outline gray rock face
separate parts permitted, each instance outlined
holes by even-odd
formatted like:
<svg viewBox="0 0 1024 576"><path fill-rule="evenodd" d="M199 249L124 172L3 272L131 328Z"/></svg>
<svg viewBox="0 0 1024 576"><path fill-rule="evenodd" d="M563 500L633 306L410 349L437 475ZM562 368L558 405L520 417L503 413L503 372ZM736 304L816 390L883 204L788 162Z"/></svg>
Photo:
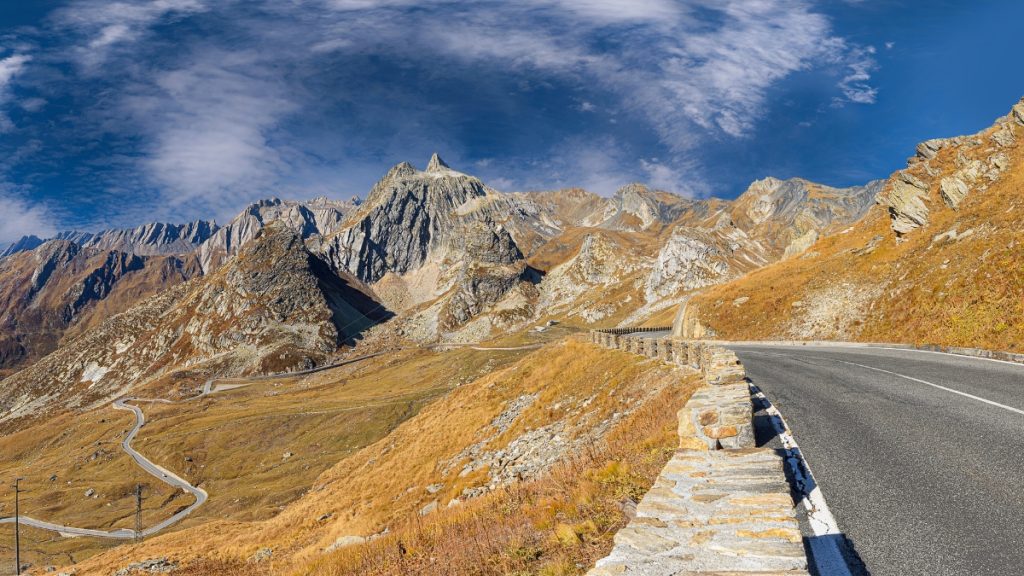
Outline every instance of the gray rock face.
<svg viewBox="0 0 1024 576"><path fill-rule="evenodd" d="M896 233L901 235L906 234L928 223L929 210L925 202L928 186L919 179L904 171L895 179L888 193L883 192L877 199L878 203L889 208L891 219L891 227Z"/></svg>
<svg viewBox="0 0 1024 576"><path fill-rule="evenodd" d="M676 231L659 252L651 274L648 278L646 288L648 301L684 290L693 290L721 282L730 272L728 253L721 243L707 233L699 230L683 228Z"/></svg>
<svg viewBox="0 0 1024 576"><path fill-rule="evenodd" d="M251 204L228 224L219 230L197 248L197 255L205 273L209 273L251 241L271 222L280 222L287 228L304 240L316 236L325 236L337 230L348 213L356 208L356 203L331 201L325 198L318 198L308 202L287 201L276 198L271 198Z"/></svg>
<svg viewBox="0 0 1024 576"><path fill-rule="evenodd" d="M28 235L23 237L11 244L2 252L0 252L0 259L1 259L16 253L32 250L44 243L44 240L34 235Z"/></svg>
<svg viewBox="0 0 1024 576"><path fill-rule="evenodd" d="M423 267L430 256L454 245L460 229L460 212L472 211L472 201L488 196L483 183L476 178L451 170L435 154L426 171L419 171L406 162L396 165L371 191L364 205L346 220L341 230L325 248L325 253L338 268L348 271L366 283L376 282L389 272L401 274Z"/></svg>
<svg viewBox="0 0 1024 576"><path fill-rule="evenodd" d="M58 233L52 240L61 240L74 243L83 248L93 248L99 250L115 250L140 256L171 255L180 255L192 252L216 232L218 226L212 221L199 220L188 224L149 223L130 229L112 229L95 233L76 231L66 231ZM31 250L41 245L46 241L35 236L26 236L10 246L1 254L0 258L20 252Z"/></svg>
<svg viewBox="0 0 1024 576"><path fill-rule="evenodd" d="M1005 148L1013 146L1016 142L1011 123L1004 123L992 136L992 140L1000 147Z"/></svg>
<svg viewBox="0 0 1024 576"><path fill-rule="evenodd" d="M1018 124L1024 125L1024 97L1017 104L1013 106L1011 114Z"/></svg>
<svg viewBox="0 0 1024 576"><path fill-rule="evenodd" d="M937 155L938 151L943 148L947 141L944 139L932 139L921 143L917 147L916 152L918 157L928 160L933 158Z"/></svg>
<svg viewBox="0 0 1024 576"><path fill-rule="evenodd" d="M770 177L754 182L736 201L731 211L733 221L748 234L763 239L781 252L811 231L820 233L833 224L850 224L857 220L867 211L883 184L881 180L850 188L834 188L817 184L798 178L785 180Z"/></svg>
<svg viewBox="0 0 1024 576"><path fill-rule="evenodd" d="M614 215L605 223L606 227L614 228L618 227L631 228L628 223L623 221L625 216L632 216L640 221L640 229L646 229L657 223L667 224L675 220L686 208L690 203L682 198L668 193L653 191L643 184L634 183L621 187L611 199L611 205L614 210Z"/></svg>
<svg viewBox="0 0 1024 576"><path fill-rule="evenodd" d="M967 184L957 177L944 177L940 183L940 193L945 203L952 209L957 209L960 203L967 195L969 190Z"/></svg>
<svg viewBox="0 0 1024 576"><path fill-rule="evenodd" d="M189 253L212 236L218 228L215 222L199 220L191 223L178 225L162 223L152 223L143 225L133 229L111 230L101 232L82 242L83 246L106 250L116 250L142 256L184 254Z"/></svg>

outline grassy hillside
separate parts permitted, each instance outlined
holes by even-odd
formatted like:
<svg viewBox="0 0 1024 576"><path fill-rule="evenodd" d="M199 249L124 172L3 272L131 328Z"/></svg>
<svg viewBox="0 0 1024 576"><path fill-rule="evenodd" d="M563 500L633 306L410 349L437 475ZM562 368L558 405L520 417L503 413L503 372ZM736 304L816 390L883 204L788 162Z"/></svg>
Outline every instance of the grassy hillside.
<svg viewBox="0 0 1024 576"><path fill-rule="evenodd" d="M552 344L462 384L409 418L386 436L340 460L317 477L301 483L308 491L270 520L193 522L190 528L154 538L139 546L121 546L79 565L80 571L112 571L138 559L165 556L181 562L185 574L395 573L430 566L432 557L447 556L455 573L503 574L513 569L554 574L577 573L610 547L610 538L624 518L619 502L627 497L637 498L645 491L675 445L675 412L698 382L679 368L625 353L606 351L572 339ZM379 536L366 544L328 552L332 545L348 538ZM350 420L336 417L336 427L344 427ZM395 558L399 540L406 552ZM259 550L273 550L257 562ZM455 352L442 355L451 363Z"/></svg>
<svg viewBox="0 0 1024 576"><path fill-rule="evenodd" d="M230 383L246 387L224 391L200 400L171 404L141 404L148 420L133 445L137 450L210 493L210 500L179 525L185 527L215 519L251 520L271 518L306 492L317 476L349 455L387 435L396 426L451 389L526 354L521 351L487 352L463 349L442 353L414 348L313 375L250 382L237 378ZM129 413L104 407L82 414L65 414L0 438L0 477L24 476L21 512L38 519L82 527L106 529L134 528L134 488L137 481L144 484L143 525L152 525L192 502L191 497L146 475L120 450L119 444L135 420ZM22 539L28 561L40 565L78 561L116 544L89 538L67 540L43 531L28 530ZM0 516L13 513L13 495L0 492ZM14 557L6 539L0 542L0 564ZM167 393L157 387L138 394L151 397ZM93 498L84 496L88 489L96 490Z"/></svg>
<svg viewBox="0 0 1024 576"><path fill-rule="evenodd" d="M866 217L848 230L817 242L805 256L774 264L728 284L711 288L692 299L702 322L720 336L732 339L815 338L939 344L1016 351L1024 351L1024 229L1020 224L1024 215L1024 127L1011 118L1002 129L1002 123L967 139L948 143L929 161L914 163L906 172L928 184L924 200L929 210L929 223L900 237L890 229L890 217L884 206L875 206ZM986 176L971 185L968 194L956 209L948 207L939 193L944 179L953 176L976 160L990 166L1002 154L1007 166L993 179ZM994 139L999 130L1010 130L1016 136L1013 145L998 145ZM886 186L891 191L899 175L892 176Z"/></svg>

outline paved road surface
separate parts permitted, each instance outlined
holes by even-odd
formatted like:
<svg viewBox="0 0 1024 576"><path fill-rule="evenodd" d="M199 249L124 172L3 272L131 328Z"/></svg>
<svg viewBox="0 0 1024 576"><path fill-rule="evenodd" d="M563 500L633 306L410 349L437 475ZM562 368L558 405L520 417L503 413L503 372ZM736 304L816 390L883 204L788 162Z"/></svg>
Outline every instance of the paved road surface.
<svg viewBox="0 0 1024 576"><path fill-rule="evenodd" d="M846 533L873 575L995 575L1024 574L1024 366L928 352L840 346L816 347L731 345L746 366L748 375L784 415L841 529Z"/></svg>

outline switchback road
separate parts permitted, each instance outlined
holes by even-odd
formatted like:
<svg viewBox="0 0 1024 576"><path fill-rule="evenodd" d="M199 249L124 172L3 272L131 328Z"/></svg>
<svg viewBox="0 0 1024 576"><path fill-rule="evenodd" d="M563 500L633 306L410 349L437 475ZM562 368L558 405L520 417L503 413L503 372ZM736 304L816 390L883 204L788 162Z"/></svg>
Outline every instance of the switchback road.
<svg viewBox="0 0 1024 576"><path fill-rule="evenodd" d="M1024 561L1024 366L947 354L853 346L729 345L745 364L748 376L783 413L835 517L873 575L990 575L1021 574Z"/></svg>
<svg viewBox="0 0 1024 576"><path fill-rule="evenodd" d="M144 471L165 483L190 493L195 499L192 504L153 526L143 529L139 535L145 537L155 534L178 522L206 502L208 495L204 490L195 486L168 470L154 463L132 448L131 443L145 423L145 414L135 403L162 403L169 404L194 400L218 392L246 386L254 382L305 375L340 367L388 353L384 351L343 360L324 366L300 371L245 378L244 383L222 384L218 390L217 379L208 380L198 395L184 400L174 401L163 399L124 398L116 400L111 407L115 409L132 411L136 420L133 427L121 443L122 448ZM18 524L56 532L65 537L88 536L121 540L132 539L137 536L134 530L124 528L111 531L68 526L40 520L21 515ZM0 524L14 523L14 517L0 518ZM236 381L240 379L226 379Z"/></svg>

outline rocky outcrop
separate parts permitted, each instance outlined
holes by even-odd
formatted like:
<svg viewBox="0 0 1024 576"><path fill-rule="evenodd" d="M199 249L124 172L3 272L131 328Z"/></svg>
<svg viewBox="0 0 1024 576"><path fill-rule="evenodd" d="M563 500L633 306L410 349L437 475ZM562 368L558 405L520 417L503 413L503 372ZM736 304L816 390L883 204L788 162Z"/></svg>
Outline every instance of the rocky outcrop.
<svg viewBox="0 0 1024 576"><path fill-rule="evenodd" d="M729 262L730 247L722 243L708 232L689 228L683 228L676 231L659 251L646 285L647 300L652 301L682 291L688 291L719 283L728 278L732 274Z"/></svg>
<svg viewBox="0 0 1024 576"><path fill-rule="evenodd" d="M366 328L390 315L354 278L336 275L327 264L308 251L301 238L282 224L269 225L234 258L215 272L158 294L74 338L37 363L11 377L0 394L0 404L5 410L0 422L54 408L68 409L107 400L138 386L155 382L185 368L212 376L258 374L314 367L330 358L344 341L352 339Z"/></svg>
<svg viewBox="0 0 1024 576"><path fill-rule="evenodd" d="M962 200L967 196L969 190L967 184L957 176L944 177L940 182L940 193L946 205L953 209L957 208Z"/></svg>
<svg viewBox="0 0 1024 576"><path fill-rule="evenodd" d="M935 193L949 209L957 210L965 199L974 191L983 191L1000 178L1009 167L1010 161L1006 151L1017 146L1021 111L1024 107L1023 100L1015 105L1007 116L997 119L993 126L975 135L929 140L918 145L917 154L908 161L908 168L893 175L888 186L877 198L877 202L889 210L892 230L900 237L928 225L930 212L933 208L931 201ZM938 186L934 186L934 179L938 179ZM935 201L935 208L942 209ZM949 165L956 166L950 171Z"/></svg>
<svg viewBox="0 0 1024 576"><path fill-rule="evenodd" d="M928 223L929 208L926 204L928 185L908 172L904 171L898 174L888 189L878 196L877 202L888 208L891 219L891 228L899 235L906 234Z"/></svg>
<svg viewBox="0 0 1024 576"><path fill-rule="evenodd" d="M187 257L159 256L140 256L119 251L85 248L67 240L51 240L32 250L13 254L0 262L0 369L14 368L41 357L54 349L67 332L86 328L96 323L111 310L120 311L156 292L188 279L199 272L194 260Z"/></svg>
<svg viewBox="0 0 1024 576"><path fill-rule="evenodd" d="M678 218L688 207L691 202L671 193L654 191L642 184L632 182L616 191L606 211L608 215L601 225L606 228L629 230L645 230L656 224L669 224Z"/></svg>
<svg viewBox="0 0 1024 576"><path fill-rule="evenodd" d="M421 268L429 259L441 257L444 249L455 244L462 212L471 210L473 201L489 195L481 181L450 169L435 155L431 160L426 171L419 171L406 162L396 165L372 189L365 203L345 221L341 229L325 247L325 253L338 269L347 270L366 283L377 282L388 273L403 274Z"/></svg>
<svg viewBox="0 0 1024 576"><path fill-rule="evenodd" d="M782 257L788 249L790 257L797 253L801 244L794 245L798 240L806 245L811 232L821 235L834 226L853 224L870 208L884 181L874 181L865 185L846 188L834 188L796 178L784 180L769 177L755 182L734 202L729 212L733 223L748 235L760 241L768 250L772 259Z"/></svg>
<svg viewBox="0 0 1024 576"><path fill-rule="evenodd" d="M205 273L209 273L257 237L264 227L273 222L279 222L303 240L328 236L338 230L347 214L356 209L359 201L339 202L320 197L307 202L297 202L271 198L251 204L229 223L220 229L198 247L196 253Z"/></svg>

